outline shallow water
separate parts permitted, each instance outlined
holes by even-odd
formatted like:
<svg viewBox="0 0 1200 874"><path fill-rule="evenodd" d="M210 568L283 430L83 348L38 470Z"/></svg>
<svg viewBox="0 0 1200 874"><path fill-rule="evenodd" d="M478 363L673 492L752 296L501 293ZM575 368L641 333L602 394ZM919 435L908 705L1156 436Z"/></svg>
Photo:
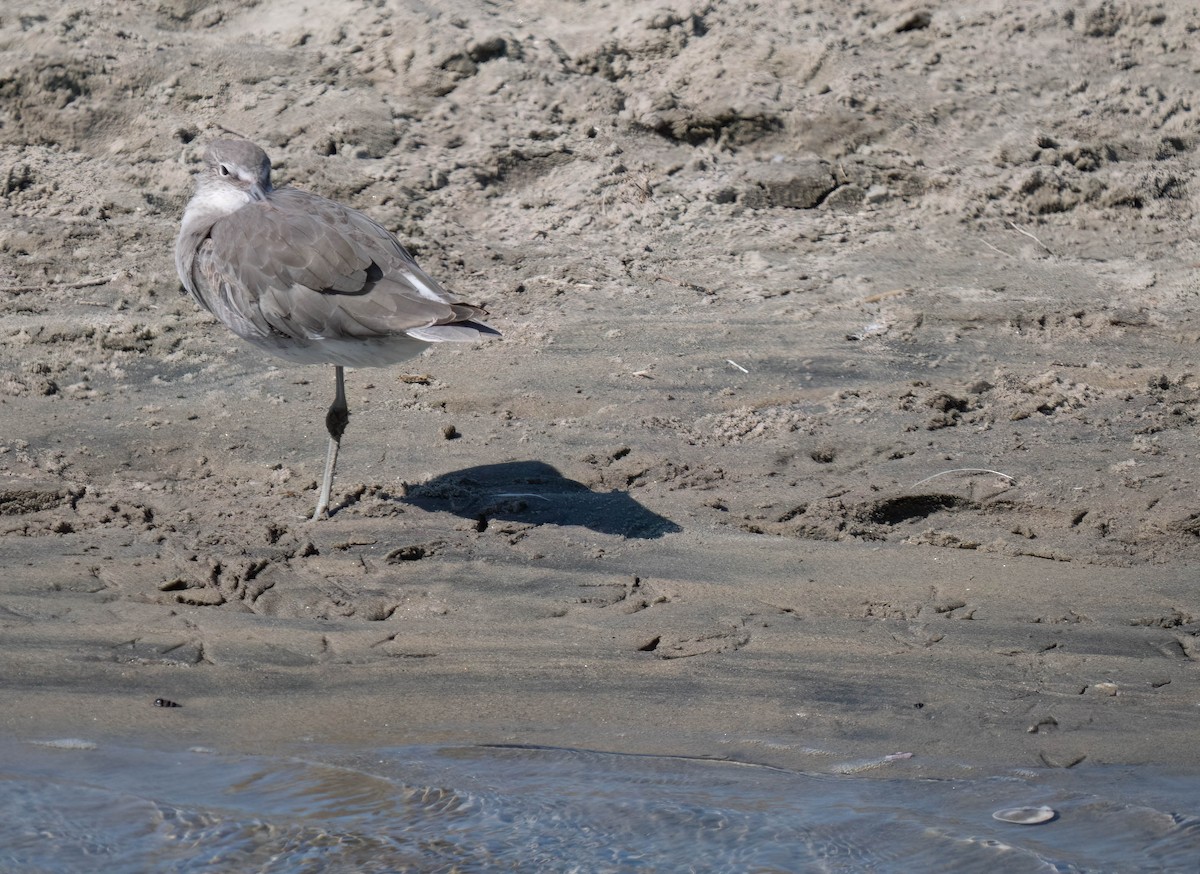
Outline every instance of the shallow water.
<svg viewBox="0 0 1200 874"><path fill-rule="evenodd" d="M1035 772L976 780L927 780L808 774L728 762L525 747L407 747L356 753L321 747L294 758L232 755L201 749L165 752L72 741L41 743L9 741L0 743L0 866L4 872L208 872L561 871L565 872L774 871L854 872L1195 871L1200 853L1200 780L1139 767ZM1038 826L1012 825L992 819L1001 808L1043 805L1055 808L1057 818Z"/></svg>

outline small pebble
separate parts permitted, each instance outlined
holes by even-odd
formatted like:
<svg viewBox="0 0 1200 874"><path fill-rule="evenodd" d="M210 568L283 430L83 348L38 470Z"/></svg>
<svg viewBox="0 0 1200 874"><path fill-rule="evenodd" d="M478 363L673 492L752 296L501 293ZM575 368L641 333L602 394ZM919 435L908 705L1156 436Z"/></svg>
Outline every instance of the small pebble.
<svg viewBox="0 0 1200 874"><path fill-rule="evenodd" d="M440 430L444 439L449 440L457 439L461 436L454 425L446 425Z"/></svg>
<svg viewBox="0 0 1200 874"><path fill-rule="evenodd" d="M993 813L993 818L1000 821L1014 824L1029 825L1043 824L1057 818L1057 813L1054 809L1047 806L1029 807L1003 809Z"/></svg>

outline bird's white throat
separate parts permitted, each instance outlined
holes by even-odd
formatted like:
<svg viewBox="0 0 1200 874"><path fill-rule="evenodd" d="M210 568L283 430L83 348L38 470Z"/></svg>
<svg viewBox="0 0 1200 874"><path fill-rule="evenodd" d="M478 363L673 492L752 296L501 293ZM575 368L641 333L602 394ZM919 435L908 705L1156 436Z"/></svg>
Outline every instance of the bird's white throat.
<svg viewBox="0 0 1200 874"><path fill-rule="evenodd" d="M186 207L182 221L184 228L189 228L194 223L202 221L209 224L217 218L231 214L251 202L249 193L231 185L219 184L215 185L200 185Z"/></svg>

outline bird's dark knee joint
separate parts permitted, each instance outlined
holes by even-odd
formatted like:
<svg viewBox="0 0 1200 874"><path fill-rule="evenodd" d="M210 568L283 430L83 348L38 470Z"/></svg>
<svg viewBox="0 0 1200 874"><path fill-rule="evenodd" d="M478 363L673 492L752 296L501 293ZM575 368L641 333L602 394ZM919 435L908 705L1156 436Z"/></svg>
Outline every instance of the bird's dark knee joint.
<svg viewBox="0 0 1200 874"><path fill-rule="evenodd" d="M327 430L333 439L340 440L348 424L350 416L348 409L336 407L332 407L327 411L326 422Z"/></svg>

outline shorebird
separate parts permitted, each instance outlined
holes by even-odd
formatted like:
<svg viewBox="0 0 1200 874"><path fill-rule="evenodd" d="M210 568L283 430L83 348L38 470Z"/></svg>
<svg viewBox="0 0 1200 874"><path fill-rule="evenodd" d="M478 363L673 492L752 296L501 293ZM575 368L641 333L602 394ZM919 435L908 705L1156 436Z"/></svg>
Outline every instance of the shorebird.
<svg viewBox="0 0 1200 874"><path fill-rule="evenodd" d="M389 231L360 212L320 196L291 187L272 188L269 158L262 149L246 140L216 140L208 146L193 195L184 212L175 250L176 269L186 292L240 338L293 363L335 365L335 397L325 418L329 441L323 482L313 519L326 517L340 442L349 419L344 383L344 367L386 366L415 356L432 343L473 340L500 333L482 320L484 308L456 300L419 267L411 255Z"/></svg>

